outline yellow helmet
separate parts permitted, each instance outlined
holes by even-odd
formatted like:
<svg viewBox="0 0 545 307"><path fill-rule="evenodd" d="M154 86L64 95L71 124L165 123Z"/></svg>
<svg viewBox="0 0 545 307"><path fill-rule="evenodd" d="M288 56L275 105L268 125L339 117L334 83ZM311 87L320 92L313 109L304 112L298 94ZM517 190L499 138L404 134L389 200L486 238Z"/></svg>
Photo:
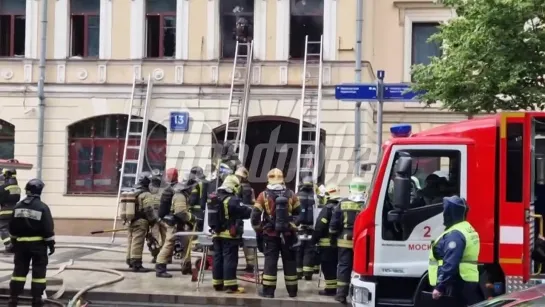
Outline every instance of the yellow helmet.
<svg viewBox="0 0 545 307"><path fill-rule="evenodd" d="M330 184L326 187L325 192L326 196L330 199L337 199L341 197L340 194L340 190L338 186L333 184Z"/></svg>
<svg viewBox="0 0 545 307"><path fill-rule="evenodd" d="M225 190L229 192L237 192L240 185L240 180L234 175L228 175L224 180L222 184L219 188L220 189Z"/></svg>
<svg viewBox="0 0 545 307"><path fill-rule="evenodd" d="M248 170L244 167L240 167L236 170L235 175L240 177L241 178L247 179L249 175Z"/></svg>
<svg viewBox="0 0 545 307"><path fill-rule="evenodd" d="M284 178L283 174L281 170L277 168L274 168L269 171L267 175L268 180L268 184L283 184L284 182Z"/></svg>

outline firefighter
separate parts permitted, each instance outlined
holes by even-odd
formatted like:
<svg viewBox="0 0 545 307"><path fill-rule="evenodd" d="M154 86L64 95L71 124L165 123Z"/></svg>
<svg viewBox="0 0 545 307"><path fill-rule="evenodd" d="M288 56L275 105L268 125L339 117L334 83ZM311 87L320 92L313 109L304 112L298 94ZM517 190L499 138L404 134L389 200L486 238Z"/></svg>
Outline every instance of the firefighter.
<svg viewBox="0 0 545 307"><path fill-rule="evenodd" d="M321 210L316 222L315 228L312 236L311 243L318 246L320 259L320 263L324 277L325 283L325 289L319 291L319 295L333 296L336 294L337 284L337 265L338 253L336 241L336 236L332 236L329 232L329 226L333 213L333 212L338 205L340 200L339 188L334 185L329 185L325 188L324 197L326 203L325 207Z"/></svg>
<svg viewBox="0 0 545 307"><path fill-rule="evenodd" d="M161 220L168 214L169 214L171 209L172 203L172 199L174 195L174 191L173 187L178 183L178 172L176 168L170 168L166 170L165 176L165 180L167 184L166 188L162 191L160 199L160 204L158 212L158 216ZM167 238L169 230L167 226L166 233L165 242L169 239ZM169 264L172 263L172 255L167 261Z"/></svg>
<svg viewBox="0 0 545 307"><path fill-rule="evenodd" d="M301 213L296 217L296 221L295 223L298 228L298 233L301 243L297 251L297 273L299 279L311 280L314 272L315 260L315 244L311 244L310 240L313 232L314 218L314 210L315 202L314 185L312 177L307 176L303 178L297 195L300 203Z"/></svg>
<svg viewBox="0 0 545 307"><path fill-rule="evenodd" d="M191 193L189 197L189 207L192 214L196 217L197 221L195 225L195 231L202 231L203 229L204 218L203 216L205 209L207 198L207 194L209 182L206 179L203 168L199 166L194 166L190 171L188 184L193 186Z"/></svg>
<svg viewBox="0 0 545 307"><path fill-rule="evenodd" d="M280 254L282 258L286 288L290 297L296 297L298 289L298 280L296 268L296 250L299 244L295 225L292 221L293 216L297 216L300 211L300 204L294 192L286 188L282 171L276 168L269 171L267 175L268 179L268 184L266 189L258 195L252 213L251 222L254 229L256 231L259 249L265 254L264 265L264 271L262 279L262 288L259 292L260 296L268 298L274 298L277 280L278 259Z"/></svg>
<svg viewBox="0 0 545 307"><path fill-rule="evenodd" d="M18 203L13 209L12 219L9 224L9 231L11 235L11 240L14 247L14 266L13 273L10 284L10 299L7 306L17 306L18 297L22 294L31 262L32 262L32 279L31 283L32 307L43 306L42 295L46 287L46 274L48 262L48 257L55 252L54 223L49 207L41 201L41 195L45 185L40 179L32 179L26 184L25 189L27 197Z"/></svg>
<svg viewBox="0 0 545 307"><path fill-rule="evenodd" d="M253 208L255 200L255 193L248 180L249 172L245 167L239 167L235 173L241 184L239 196L243 205ZM243 247L244 257L245 255L246 265L245 272L249 274L254 274L255 263L254 254L250 248Z"/></svg>
<svg viewBox="0 0 545 307"><path fill-rule="evenodd" d="M475 304L483 300L480 290L479 281L478 260L480 248L480 242L479 235L469 222L466 221L467 215L469 209L464 199L457 196L452 196L443 198L443 215L445 231L438 236L432 243L429 256L429 264L428 273L429 283L434 289L432 293L433 299L438 300L447 292L457 301L457 306L467 306Z"/></svg>
<svg viewBox="0 0 545 307"><path fill-rule="evenodd" d="M13 212L13 208L19 201L21 197L21 190L18 184L16 177L16 169L3 169L2 175L4 179L4 183L0 187L0 236L5 246L5 250L8 254L12 252L12 246L8 229L8 226Z"/></svg>
<svg viewBox="0 0 545 307"><path fill-rule="evenodd" d="M189 196L191 188L186 182L176 184L173 188L174 193L168 213L163 217L163 221L167 227L166 238L165 242L161 248L157 258L156 269L156 276L162 278L170 278L173 276L167 273L167 264L172 255L176 241L174 234L179 231L192 231L196 222L194 215L192 215L189 209L187 200ZM183 256L182 263L182 274L185 275L191 274L191 269L190 246L191 236L184 236L178 239L181 244L182 248L181 252Z"/></svg>
<svg viewBox="0 0 545 307"><path fill-rule="evenodd" d="M149 220L155 221L159 219L154 217L154 211L147 200L150 196L149 187L151 180L151 173L147 172L143 172L139 176L132 195L135 199L136 206L134 217L129 221L128 234L128 244L127 259L129 267L134 272L148 272L148 270L142 266L142 258L143 250L150 223Z"/></svg>
<svg viewBox="0 0 545 307"><path fill-rule="evenodd" d="M232 141L228 141L223 145L221 158L220 160L220 164L224 164L224 166L226 166L232 171L231 174L235 174L233 173L241 166L243 166L236 153L234 144Z"/></svg>
<svg viewBox="0 0 545 307"><path fill-rule="evenodd" d="M365 203L365 199L366 185L361 177L354 177L350 183L349 188L349 195L348 199L342 200L334 211L330 221L329 232L336 237L338 249L337 287L337 291L335 300L341 303L346 304L352 270L353 258L353 227L357 216L364 207Z"/></svg>
<svg viewBox="0 0 545 307"><path fill-rule="evenodd" d="M243 17L239 17L236 22L234 33L234 38L237 42L242 43L248 43L252 40L251 33L251 25L249 21L245 18Z"/></svg>
<svg viewBox="0 0 545 307"><path fill-rule="evenodd" d="M154 212L153 214L154 218L157 218L158 222L154 222L150 221L150 231L146 237L148 247L152 256L151 263L156 263L156 258L159 252L161 247L164 243L166 238L166 233L167 229L165 224L159 220L159 210L161 197L162 193L160 192L162 183L162 177L158 171L150 178L149 192L146 196L145 201L147 206L152 207Z"/></svg>
<svg viewBox="0 0 545 307"><path fill-rule="evenodd" d="M243 232L242 224L238 221L250 218L252 210L249 207L240 205L241 200L237 197L240 186L240 182L237 177L233 175L229 175L225 179L216 194L212 194L208 201L208 219L210 227L213 232L213 244L214 248L213 265L213 286L216 291L221 291L225 290L229 293L239 293L244 292L244 289L238 287L236 274L238 262L238 251Z"/></svg>

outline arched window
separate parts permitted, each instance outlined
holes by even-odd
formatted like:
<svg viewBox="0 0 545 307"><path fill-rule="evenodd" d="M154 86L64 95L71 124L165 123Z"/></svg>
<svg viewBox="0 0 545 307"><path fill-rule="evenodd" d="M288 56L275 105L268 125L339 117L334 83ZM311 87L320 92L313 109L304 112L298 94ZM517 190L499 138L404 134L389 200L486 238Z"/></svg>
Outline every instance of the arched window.
<svg viewBox="0 0 545 307"><path fill-rule="evenodd" d="M0 159L14 159L14 142L15 126L5 121L0 119Z"/></svg>
<svg viewBox="0 0 545 307"><path fill-rule="evenodd" d="M74 124L69 127L68 159L68 193L75 194L114 194L118 192L120 172L123 156L128 116L120 114L94 117ZM166 161L166 127L150 120L148 124L146 155L144 161L143 171L148 171L155 169L164 170ZM128 145L138 145L138 136L132 136ZM133 159L137 158L128 156L127 159ZM130 131L135 131L134 126Z"/></svg>

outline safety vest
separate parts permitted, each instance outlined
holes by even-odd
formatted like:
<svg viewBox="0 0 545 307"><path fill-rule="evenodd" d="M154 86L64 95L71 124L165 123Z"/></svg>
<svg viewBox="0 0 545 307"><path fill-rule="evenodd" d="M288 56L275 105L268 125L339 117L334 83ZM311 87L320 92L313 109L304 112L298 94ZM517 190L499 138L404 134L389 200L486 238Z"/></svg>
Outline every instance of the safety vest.
<svg viewBox="0 0 545 307"><path fill-rule="evenodd" d="M467 282L479 282L478 259L480 248L480 241L479 236L475 229L467 221L463 221L452 226L437 237L437 239L432 242L430 250L429 259L428 276L430 285L434 287L437 283L438 268L443 265L443 260L437 260L434 256L433 250L439 240L447 234L453 231L459 231L464 236L466 243L464 251L459 266L459 273L462 279Z"/></svg>

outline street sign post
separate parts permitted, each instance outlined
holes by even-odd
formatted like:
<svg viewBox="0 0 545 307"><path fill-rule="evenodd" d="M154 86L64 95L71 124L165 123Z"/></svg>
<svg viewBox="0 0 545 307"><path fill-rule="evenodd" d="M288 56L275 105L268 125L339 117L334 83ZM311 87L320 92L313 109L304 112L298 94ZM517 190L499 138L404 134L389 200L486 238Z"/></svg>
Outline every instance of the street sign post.
<svg viewBox="0 0 545 307"><path fill-rule="evenodd" d="M335 87L335 99L343 101L376 101L378 106L377 109L377 143L378 149L377 153L380 153L382 141L383 121L383 106L384 102L391 102L396 101L400 102L413 101L418 101L417 97L419 93L410 90L410 84L402 83L384 83L385 71L383 70L377 70L377 79L375 83L359 84L340 84Z"/></svg>

